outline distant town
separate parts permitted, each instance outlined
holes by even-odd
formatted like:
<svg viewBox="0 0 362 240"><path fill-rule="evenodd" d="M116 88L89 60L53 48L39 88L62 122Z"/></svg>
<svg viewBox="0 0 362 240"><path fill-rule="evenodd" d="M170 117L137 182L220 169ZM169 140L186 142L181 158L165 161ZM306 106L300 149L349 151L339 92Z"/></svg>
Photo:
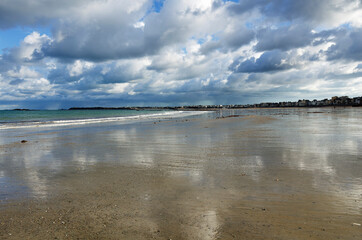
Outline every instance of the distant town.
<svg viewBox="0 0 362 240"><path fill-rule="evenodd" d="M185 108L225 108L229 109L238 108L276 108L299 107L319 107L342 106L362 106L362 97L358 97L350 98L347 96L343 96L339 97L335 96L330 99L316 100L317 99L311 100L307 100L305 99L292 102L293 101L279 102L267 102L255 104L237 105L223 105L201 106L188 106Z"/></svg>
<svg viewBox="0 0 362 240"><path fill-rule="evenodd" d="M350 106L355 107L362 106L362 97L358 97L350 98L347 96L343 96L339 97L335 96L330 99L316 100L305 100L307 99L299 100L294 102L290 101L284 102L268 102L256 104L251 104L241 105L237 104L231 105L196 105L186 106L164 107L120 107L116 108L94 107L90 107L82 108L74 107L68 110L115 110L115 109L122 110L160 110L164 109L171 110L202 110L225 109L229 109L252 108L277 108L300 107L335 107L344 106L342 107Z"/></svg>

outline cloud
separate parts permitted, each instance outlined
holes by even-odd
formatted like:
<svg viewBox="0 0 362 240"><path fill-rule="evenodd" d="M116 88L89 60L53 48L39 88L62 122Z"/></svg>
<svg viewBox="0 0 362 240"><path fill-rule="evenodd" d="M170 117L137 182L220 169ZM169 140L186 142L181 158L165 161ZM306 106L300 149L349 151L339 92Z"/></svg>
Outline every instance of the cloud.
<svg viewBox="0 0 362 240"><path fill-rule="evenodd" d="M42 48L46 45L50 44L52 40L51 39L50 37L44 34L41 35L37 32L32 32L32 33L25 37L23 41L21 42L19 47L15 47L11 49L6 50L4 56L3 54L3 59L10 61L19 62L31 62L40 60L44 57L44 53L42 52Z"/></svg>
<svg viewBox="0 0 362 240"><path fill-rule="evenodd" d="M126 0L120 1L110 0L108 1L95 1L88 4L79 9L75 14L64 19L56 24L53 30L54 42L43 49L46 55L57 58L82 59L93 61L100 61L112 59L137 57L152 53L153 49L147 47L147 40L145 37L143 29L139 27L141 23L139 21L144 15L150 4L148 0L136 1Z"/></svg>
<svg viewBox="0 0 362 240"><path fill-rule="evenodd" d="M39 106L50 107L96 105L155 105L248 103L274 99L287 100L293 98L331 94L336 95L361 92L361 46L360 42L362 38L361 1L349 0L294 1L290 0L244 0L240 2L216 0L169 0L156 2L145 0L67 0L63 1L47 0L6 0L0 2L0 29L19 28L33 29L16 47L3 49L0 55L0 101L6 105ZM42 26L52 33L41 33Z"/></svg>
<svg viewBox="0 0 362 240"><path fill-rule="evenodd" d="M224 52L230 51L234 51L245 45L250 43L254 39L255 35L254 31L243 26L236 26L238 27L233 26L229 30L224 32L218 36L215 40L211 35L207 38L205 43L201 46L200 51L201 53L206 55L211 52L217 50Z"/></svg>
<svg viewBox="0 0 362 240"><path fill-rule="evenodd" d="M57 23L53 29L54 41L43 49L46 55L57 58L80 59L92 61L102 61L116 59L125 59L134 58L157 54L162 48L176 44L181 44L196 35L203 35L205 31L213 29L217 31L221 29L220 19L211 14L214 13L211 0L198 2L187 0L179 1L173 0L165 1L162 10L159 12L146 13L151 7L150 1L135 1L127 0L119 1L110 0L92 2L71 16L68 16ZM213 22L213 27L208 25Z"/></svg>
<svg viewBox="0 0 362 240"><path fill-rule="evenodd" d="M279 50L274 50L265 52L258 58L253 57L244 61L236 60L230 65L230 69L236 72L244 73L261 72L265 72L280 71L290 69L299 65L292 56L294 55L283 52Z"/></svg>
<svg viewBox="0 0 362 240"><path fill-rule="evenodd" d="M48 78L50 82L63 88L64 87L76 89L92 89L96 88L100 85L105 84L124 83L143 78L143 70L148 62L144 60L122 61L114 61L111 63L99 64L89 63L91 62L77 60L72 63L66 64L59 64L53 69L49 70Z"/></svg>
<svg viewBox="0 0 362 240"><path fill-rule="evenodd" d="M328 48L326 52L328 60L338 60L343 59L355 61L362 61L362 46L361 42L362 36L362 28L358 28L351 31L346 34L335 39L334 40L334 44Z"/></svg>
<svg viewBox="0 0 362 240"><path fill-rule="evenodd" d="M39 73L27 67L21 66L20 69L14 69L10 70L7 72L7 76L13 78L37 78L41 76Z"/></svg>
<svg viewBox="0 0 362 240"><path fill-rule="evenodd" d="M337 26L346 21L346 16L353 14L358 11L362 4L360 0L322 0L318 1L310 0L301 1L287 0L276 0L272 1L264 0L246 0L228 6L228 10L233 14L244 14L253 10L257 10L264 16L271 19L269 20L290 21L301 21L316 25L317 24L325 24L333 26ZM356 17L353 19L347 19L351 22L360 22Z"/></svg>
<svg viewBox="0 0 362 240"><path fill-rule="evenodd" d="M19 26L28 26L37 24L48 25L51 20L55 20L62 17L74 15L73 14L79 10L78 9L82 7L91 1L85 0L65 0L61 1L51 0L44 0L40 1L34 0L4 0L0 2L0 28L9 28ZM98 0L90 0L93 2Z"/></svg>
<svg viewBox="0 0 362 240"><path fill-rule="evenodd" d="M259 30L257 34L257 38L258 42L254 48L258 51L264 51L277 49L284 50L288 50L292 49L306 46L310 44L314 38L314 36L310 28L306 25L303 26L299 25L290 25L292 26L282 27L275 29L268 28Z"/></svg>
<svg viewBox="0 0 362 240"><path fill-rule="evenodd" d="M225 8L214 9L212 0L198 1L184 0L180 1L172 0L165 1L160 12L154 12L146 13L151 6L149 1L137 1L125 0L121 1L109 0L92 2L70 15L66 15L59 19L53 27L53 41L49 44L43 44L42 53L46 56L63 59L80 59L98 62L109 60L135 58L154 55L160 52L165 47L184 44L191 38L199 38L223 31L226 23L228 25L227 32L220 34L220 45L225 51L229 49L234 50L247 43L254 37L254 32L242 25L237 27L238 22L234 20L229 22L224 18Z"/></svg>

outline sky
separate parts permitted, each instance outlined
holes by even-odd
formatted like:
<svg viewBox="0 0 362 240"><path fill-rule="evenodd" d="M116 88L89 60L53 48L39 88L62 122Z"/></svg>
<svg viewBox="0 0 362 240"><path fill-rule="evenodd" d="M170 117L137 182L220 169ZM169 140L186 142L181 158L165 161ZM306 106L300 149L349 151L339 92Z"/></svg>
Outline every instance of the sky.
<svg viewBox="0 0 362 240"><path fill-rule="evenodd" d="M248 104L264 102L294 101L300 99L321 99L344 95L354 97L362 95L362 0L306 0L302 1L288 0L244 0L236 1L214 0L50 0L1 0L0 5L0 109L24 108L39 109L57 109L73 107L105 106L109 107L126 106L170 106L212 104Z"/></svg>

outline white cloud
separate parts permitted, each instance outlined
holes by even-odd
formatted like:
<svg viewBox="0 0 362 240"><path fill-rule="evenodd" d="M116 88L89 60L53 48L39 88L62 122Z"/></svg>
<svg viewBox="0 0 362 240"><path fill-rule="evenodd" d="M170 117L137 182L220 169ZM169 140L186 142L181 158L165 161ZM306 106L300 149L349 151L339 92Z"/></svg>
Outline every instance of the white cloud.
<svg viewBox="0 0 362 240"><path fill-rule="evenodd" d="M16 69L10 70L7 72L7 76L13 78L19 78L23 79L28 78L40 78L41 74L32 69L29 68L24 66L21 66L20 69Z"/></svg>
<svg viewBox="0 0 362 240"><path fill-rule="evenodd" d="M52 39L48 36L44 34L41 35L37 32L32 32L32 33L25 37L23 41L21 42L19 47L13 48L10 53L13 58L17 61L30 61L37 60L40 56L42 54L42 50L41 48L45 45L50 43Z"/></svg>
<svg viewBox="0 0 362 240"><path fill-rule="evenodd" d="M88 70L92 68L94 65L93 63L85 61L77 60L72 64L67 66L67 70L69 71L69 74L71 77L78 76L82 74L84 70Z"/></svg>

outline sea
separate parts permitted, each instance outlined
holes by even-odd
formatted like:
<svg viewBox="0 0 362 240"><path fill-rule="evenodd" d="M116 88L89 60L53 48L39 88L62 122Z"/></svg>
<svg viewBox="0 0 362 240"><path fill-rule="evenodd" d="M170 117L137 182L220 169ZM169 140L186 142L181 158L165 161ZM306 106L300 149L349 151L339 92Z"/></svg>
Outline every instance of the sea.
<svg viewBox="0 0 362 240"><path fill-rule="evenodd" d="M109 110L32 110L28 111L20 110L0 110L0 129L32 128L37 127L50 127L67 126L91 124L118 122L130 122L168 118L181 117L202 114L203 112L180 111L168 110L124 110L113 109Z"/></svg>

